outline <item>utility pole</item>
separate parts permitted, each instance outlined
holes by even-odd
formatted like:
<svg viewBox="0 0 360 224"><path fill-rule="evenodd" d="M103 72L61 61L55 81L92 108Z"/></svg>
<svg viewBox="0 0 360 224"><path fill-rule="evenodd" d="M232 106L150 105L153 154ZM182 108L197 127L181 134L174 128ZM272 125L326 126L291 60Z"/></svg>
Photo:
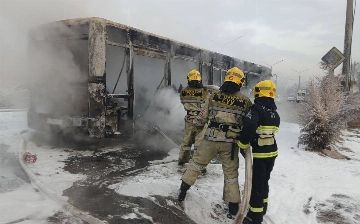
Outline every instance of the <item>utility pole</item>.
<svg viewBox="0 0 360 224"><path fill-rule="evenodd" d="M277 87L277 74L272 75L275 76L276 76L275 84Z"/></svg>
<svg viewBox="0 0 360 224"><path fill-rule="evenodd" d="M345 82L344 91L350 91L350 85L349 80L351 52L352 39L353 27L353 0L347 0L346 19L345 27L344 48L344 53L345 59L343 63L342 72L343 77L345 77Z"/></svg>
<svg viewBox="0 0 360 224"><path fill-rule="evenodd" d="M297 71L293 69L290 69L293 71L299 74L299 81L298 86L298 90L300 90L301 86L301 78L300 74L310 69L306 69L302 71Z"/></svg>

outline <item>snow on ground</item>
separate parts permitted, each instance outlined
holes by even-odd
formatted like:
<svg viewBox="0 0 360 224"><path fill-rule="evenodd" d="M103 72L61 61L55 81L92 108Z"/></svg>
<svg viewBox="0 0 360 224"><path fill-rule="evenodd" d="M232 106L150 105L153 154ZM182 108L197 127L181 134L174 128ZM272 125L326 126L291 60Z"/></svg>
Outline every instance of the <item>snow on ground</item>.
<svg viewBox="0 0 360 224"><path fill-rule="evenodd" d="M129 196L138 197L146 197L152 199L154 195L177 197L178 188L180 184L181 173L178 171L177 162L170 162L149 167L149 171L140 174L135 177L130 177L121 183L110 185L117 193ZM208 173L206 177L201 175L196 183L189 192L185 206L185 212L197 223L224 223L225 218L227 214L222 214L220 222L216 222L210 216L217 217L219 212L215 209L218 207L224 207L224 204L219 196L219 192L222 192L223 179L221 165L216 165L212 164L207 167ZM166 161L176 159L177 155L175 152L179 149L174 149L170 152L170 156L164 159ZM172 203L170 200L168 203Z"/></svg>
<svg viewBox="0 0 360 224"><path fill-rule="evenodd" d="M68 149L54 148L50 148L46 146L36 146L33 142L29 142L26 147L27 151L37 155L37 161L32 164L27 164L28 168L37 176L38 180L57 195L62 197L63 201L67 201L68 197L62 196L64 190L65 190L72 186L75 181L83 180L86 179L86 176L81 174L71 174L68 172L63 170L64 163L63 160L68 157L73 153L65 151ZM83 151L82 154L86 154Z"/></svg>
<svg viewBox="0 0 360 224"><path fill-rule="evenodd" d="M279 148L279 153L270 182L270 189L268 217L273 221L268 223L284 224L323 223L360 223L360 194L358 190L360 182L360 131L343 131L343 142L338 144L342 154L346 155L351 160L337 160L321 156L313 152L306 152L303 147L297 148L297 140L300 128L297 124L283 122L276 137ZM21 223L47 223L47 217L52 216L60 210L59 206L43 194L24 177L16 164L19 141L18 133L26 128L26 112L0 112L0 123L0 223L16 222ZM165 159L160 161L153 161L151 166L145 171L135 176L126 177L119 183L111 185L110 188L123 195L148 198L156 202L155 195L176 198L180 183L181 173L173 160L177 159L177 149L173 149ZM232 221L226 218L225 210L227 206L222 200L223 175L220 164L209 164L206 176L200 176L194 186L190 189L187 197L182 206L189 217L199 224L231 223ZM72 154L64 149L53 149L43 146L39 147L30 142L27 149L38 156L37 162L29 166L41 181L61 197L63 190L71 186L73 181L82 180L85 175L71 174L63 171L63 160ZM244 160L240 159L239 175L241 186L244 178ZM137 210L123 218L131 219L140 214ZM180 207L171 200L167 200L169 206ZM152 217L141 215L151 221Z"/></svg>
<svg viewBox="0 0 360 224"><path fill-rule="evenodd" d="M296 140L299 133L299 129L296 125L288 123L282 123L281 131L277 137L279 144L280 155L276 162L270 183L271 189L269 199L269 214L276 223L316 223L316 216L322 220L324 216L335 216L326 221L335 221L334 223L360 223L360 195L358 188L360 181L359 163L360 153L360 143L351 142L345 141L344 145L351 144L352 155L345 153L352 160L337 160L319 156L318 154L304 151L303 148L298 149L296 146ZM349 199L342 205L338 204L337 196ZM354 203L354 205L349 204Z"/></svg>
<svg viewBox="0 0 360 224"><path fill-rule="evenodd" d="M37 189L37 187L32 185L26 175L22 170L18 161L18 153L20 141L19 133L27 128L26 112L8 112L0 111L0 212L0 223L12 223L35 224L49 223L48 221L48 217L52 216L60 211L60 206ZM49 171L48 165L55 161L48 161L41 170ZM68 223L82 223L75 219L71 219L75 221L68 220ZM58 167L59 172L60 170L60 164L56 164ZM70 176L64 178L74 179L69 175ZM68 187L68 184L62 187L64 188ZM52 181L50 177L47 181ZM41 160L36 161L41 163Z"/></svg>
<svg viewBox="0 0 360 224"><path fill-rule="evenodd" d="M271 177L268 215L273 223L280 224L329 223L360 223L360 194L358 190L360 182L360 135L353 132L344 132L344 142L339 146L349 149L341 152L352 159L350 160L337 160L321 156L313 152L309 152L297 147L297 140L300 129L297 124L283 122L276 137L279 149L279 154ZM222 210L228 206L222 200L223 175L220 164L209 164L207 176L201 176L190 190L184 203L185 212L197 223L201 224L220 223L231 223L226 217ZM176 197L180 182L181 174L178 169L175 161L163 164L154 165L146 172L111 186L117 193L130 196L151 198L155 195ZM244 178L244 160L242 158L239 170L241 186ZM165 161L170 161L177 156L175 148Z"/></svg>

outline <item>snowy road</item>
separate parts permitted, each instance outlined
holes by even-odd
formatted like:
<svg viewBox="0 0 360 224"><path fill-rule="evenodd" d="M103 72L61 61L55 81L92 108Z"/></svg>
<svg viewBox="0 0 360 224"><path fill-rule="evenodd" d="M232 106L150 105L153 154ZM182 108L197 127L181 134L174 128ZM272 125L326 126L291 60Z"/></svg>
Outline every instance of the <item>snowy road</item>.
<svg viewBox="0 0 360 224"><path fill-rule="evenodd" d="M83 222L66 214L62 213L58 204L51 200L34 186L30 182L27 176L20 166L18 160L18 151L20 140L18 134L22 131L27 129L26 112L6 112L2 111L0 114L0 209L1 213L0 218L0 223L22 223L31 224L54 223L65 221L69 223L83 223Z"/></svg>
<svg viewBox="0 0 360 224"><path fill-rule="evenodd" d="M298 115L298 111L297 110L299 106L299 104L295 102L289 102L286 101L282 102L277 102L276 104L278 109L277 110L280 116L281 120L281 122L288 122L295 123L299 123Z"/></svg>

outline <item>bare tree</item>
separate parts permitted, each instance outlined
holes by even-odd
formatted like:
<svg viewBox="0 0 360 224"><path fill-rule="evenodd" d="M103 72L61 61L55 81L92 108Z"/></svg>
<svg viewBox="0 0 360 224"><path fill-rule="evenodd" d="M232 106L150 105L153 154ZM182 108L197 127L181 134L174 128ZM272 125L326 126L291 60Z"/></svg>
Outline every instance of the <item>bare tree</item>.
<svg viewBox="0 0 360 224"><path fill-rule="evenodd" d="M323 70L325 74L330 75L334 75L334 70L330 64L326 64L325 62L321 61L322 62L318 62L320 63L318 64L320 68L321 69Z"/></svg>
<svg viewBox="0 0 360 224"><path fill-rule="evenodd" d="M341 134L341 130L345 127L347 122L355 117L360 115L360 107L354 95L347 95L342 91L341 78L329 74L321 78L318 77L311 81L307 89L307 95L304 102L301 104L300 115L300 120L302 123L301 132L298 143L299 144L307 145L307 150L319 151L325 149L331 150L336 142L338 141ZM329 73L326 70L325 73Z"/></svg>

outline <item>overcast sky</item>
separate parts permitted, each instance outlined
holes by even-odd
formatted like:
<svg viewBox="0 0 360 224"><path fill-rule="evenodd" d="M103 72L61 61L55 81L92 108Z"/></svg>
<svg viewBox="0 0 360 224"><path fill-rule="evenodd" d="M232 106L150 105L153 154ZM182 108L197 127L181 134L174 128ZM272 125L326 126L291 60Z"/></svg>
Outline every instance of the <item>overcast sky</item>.
<svg viewBox="0 0 360 224"><path fill-rule="evenodd" d="M298 73L291 70L301 71L309 69L301 74L304 81L313 75L321 74L317 65L323 55L334 46L343 51L345 24L346 0L203 0L117 0L87 1L73 0L69 1L43 0L0 0L0 14L3 23L14 24L18 27L25 27L54 20L80 17L95 16L101 17L190 44L229 55L238 58L267 66L274 64L281 60L285 60L273 66L273 72L278 74L278 82L298 83ZM355 14L352 53L353 60L360 61L360 13ZM12 40L11 34L7 37L1 37L0 47L5 49L4 42ZM341 73L341 64L335 72ZM243 36L229 44L223 45L241 36Z"/></svg>

